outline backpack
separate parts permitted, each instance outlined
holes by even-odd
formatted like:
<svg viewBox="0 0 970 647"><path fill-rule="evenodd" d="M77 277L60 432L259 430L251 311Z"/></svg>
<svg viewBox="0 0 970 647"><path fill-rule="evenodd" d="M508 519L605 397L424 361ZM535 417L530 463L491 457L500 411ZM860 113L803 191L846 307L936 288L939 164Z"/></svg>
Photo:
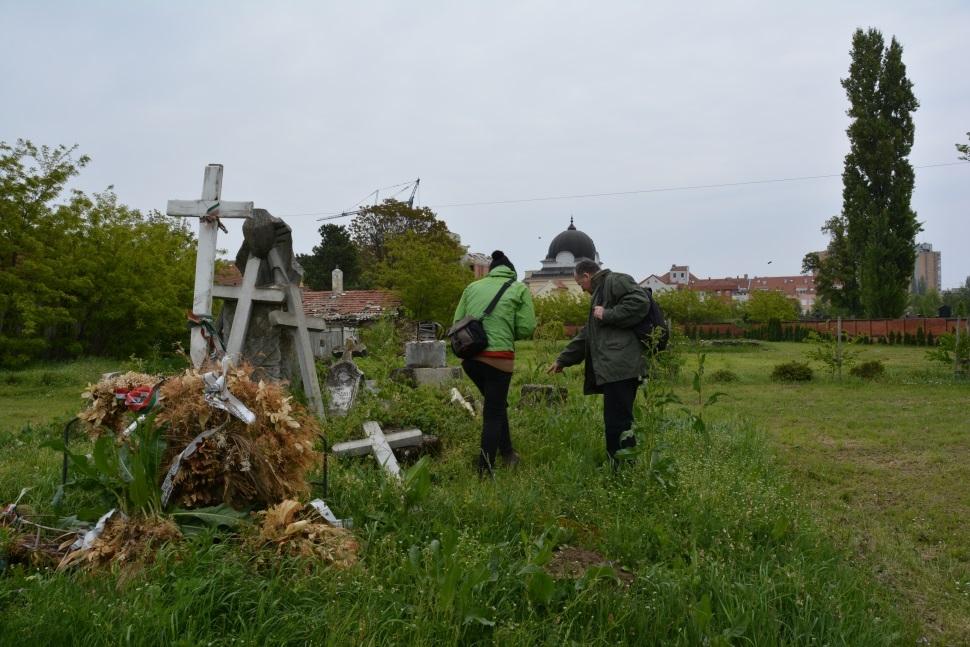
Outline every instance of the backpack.
<svg viewBox="0 0 970 647"><path fill-rule="evenodd" d="M450 338L452 350L457 357L464 359L468 359L477 355L488 347L488 339L482 320L490 315L504 293L513 283L515 279L510 279L501 287L484 312L481 317L467 316L455 323L446 334Z"/></svg>
<svg viewBox="0 0 970 647"><path fill-rule="evenodd" d="M651 353L658 353L663 351L667 348L670 336L670 329L663 312L652 295L652 291L648 288L641 288L648 298L650 306L647 315L639 322L633 328L638 338Z"/></svg>

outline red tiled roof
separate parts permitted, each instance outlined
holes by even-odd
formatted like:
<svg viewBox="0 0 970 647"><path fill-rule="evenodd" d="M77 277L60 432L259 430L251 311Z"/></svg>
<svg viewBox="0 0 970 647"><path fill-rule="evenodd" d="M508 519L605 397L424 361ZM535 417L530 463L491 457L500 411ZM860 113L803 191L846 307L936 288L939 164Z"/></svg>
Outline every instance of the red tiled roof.
<svg viewBox="0 0 970 647"><path fill-rule="evenodd" d="M714 291L719 290L738 291L742 289L747 289L747 280L736 278L710 279L699 279L691 280L689 284L690 289L696 291Z"/></svg>
<svg viewBox="0 0 970 647"><path fill-rule="evenodd" d="M303 293L304 309L307 314L329 320L366 321L380 318L384 314L395 313L401 305L401 300L394 293L384 290L353 290L335 294L330 291L313 291L304 289Z"/></svg>
<svg viewBox="0 0 970 647"><path fill-rule="evenodd" d="M242 275L238 268L233 263L223 264L219 263L215 268L214 283L218 285L231 286L239 287L242 283Z"/></svg>
<svg viewBox="0 0 970 647"><path fill-rule="evenodd" d="M387 313L396 313L401 304L400 298L390 291L382 290L351 290L336 294L330 291L315 291L304 288L303 293L304 312L309 316L319 317L329 321L362 322L376 319ZM215 284L240 287L243 277L235 265L229 264L218 268L215 274Z"/></svg>

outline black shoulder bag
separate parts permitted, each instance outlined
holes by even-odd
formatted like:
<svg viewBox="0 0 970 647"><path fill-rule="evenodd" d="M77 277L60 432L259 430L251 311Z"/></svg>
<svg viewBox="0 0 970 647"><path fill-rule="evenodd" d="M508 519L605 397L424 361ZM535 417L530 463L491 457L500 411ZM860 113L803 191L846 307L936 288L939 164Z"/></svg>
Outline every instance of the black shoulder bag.
<svg viewBox="0 0 970 647"><path fill-rule="evenodd" d="M488 348L488 339L482 322L484 318L490 315L504 293L515 280L511 279L501 287L484 312L481 317L467 316L457 322L448 330L447 335L450 339L452 349L455 355L464 360L473 357Z"/></svg>

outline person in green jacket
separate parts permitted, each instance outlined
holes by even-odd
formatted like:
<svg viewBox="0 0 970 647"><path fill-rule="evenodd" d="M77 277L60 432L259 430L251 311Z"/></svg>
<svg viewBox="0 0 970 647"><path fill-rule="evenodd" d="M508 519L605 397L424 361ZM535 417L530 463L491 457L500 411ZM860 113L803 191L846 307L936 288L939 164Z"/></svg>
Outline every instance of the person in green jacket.
<svg viewBox="0 0 970 647"><path fill-rule="evenodd" d="M616 465L615 453L622 447L632 447L636 443L632 436L621 441L622 434L633 427L633 407L639 385L646 375L647 367L642 345L633 327L647 316L650 306L650 299L631 276L600 268L593 260L581 260L575 267L575 279L584 291L592 295L587 324L569 343L548 370L549 373L559 373L566 367L585 362L584 394L602 393L606 448L611 464Z"/></svg>
<svg viewBox="0 0 970 647"><path fill-rule="evenodd" d="M513 265L503 252L493 251L489 274L465 288L454 315L455 323L467 316L480 316L504 284L510 283L491 314L482 320L490 345L475 357L463 360L462 367L481 393L484 401L480 454L478 460L479 475L492 474L497 454L501 454L506 465L516 465L520 459L512 446L507 411L507 399L514 367L514 341L530 338L536 326L534 307L529 289L522 283L516 281L517 275Z"/></svg>

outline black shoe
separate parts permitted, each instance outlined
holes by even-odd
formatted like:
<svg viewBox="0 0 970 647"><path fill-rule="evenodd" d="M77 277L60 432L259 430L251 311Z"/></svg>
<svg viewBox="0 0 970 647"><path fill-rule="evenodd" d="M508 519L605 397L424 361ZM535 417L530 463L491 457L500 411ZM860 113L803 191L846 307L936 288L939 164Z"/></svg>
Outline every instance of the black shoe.
<svg viewBox="0 0 970 647"><path fill-rule="evenodd" d="M505 467L510 468L515 468L519 466L521 462L521 458L519 454L513 450L507 454L503 454L503 462Z"/></svg>

